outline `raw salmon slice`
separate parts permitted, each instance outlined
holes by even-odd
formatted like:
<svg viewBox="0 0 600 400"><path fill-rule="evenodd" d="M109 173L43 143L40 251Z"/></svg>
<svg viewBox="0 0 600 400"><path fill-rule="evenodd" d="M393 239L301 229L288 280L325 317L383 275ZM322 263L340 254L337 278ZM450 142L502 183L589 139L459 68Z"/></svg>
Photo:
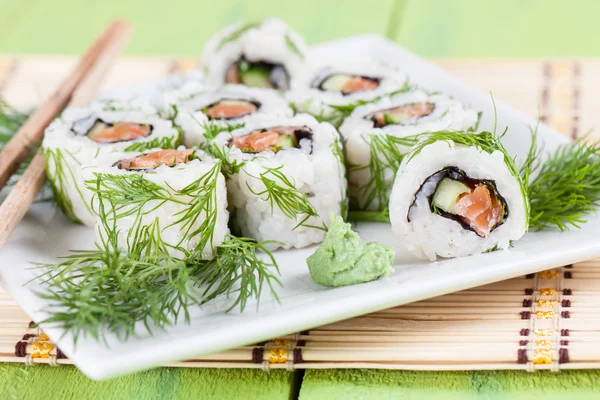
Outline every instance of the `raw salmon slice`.
<svg viewBox="0 0 600 400"><path fill-rule="evenodd" d="M114 165L120 169L135 170L141 170L157 168L162 165L173 166L177 164L184 163L188 161L194 150L187 149L183 150L174 150L170 149L168 150L162 150L151 152L147 154L118 162Z"/></svg>
<svg viewBox="0 0 600 400"><path fill-rule="evenodd" d="M251 114L257 111L258 107L254 104L250 102L239 100L224 100L208 108L205 113L210 117L214 119L229 119L236 118Z"/></svg>
<svg viewBox="0 0 600 400"><path fill-rule="evenodd" d="M97 122L91 130L88 137L97 143L113 143L134 140L143 137L147 137L151 132L151 127L148 125L143 125L127 122L120 122L111 126L101 122Z"/></svg>
<svg viewBox="0 0 600 400"><path fill-rule="evenodd" d="M379 83L373 80L360 77L350 77L342 87L342 92L347 93L351 93L359 91L363 91L372 90L378 87Z"/></svg>
<svg viewBox="0 0 600 400"><path fill-rule="evenodd" d="M233 144L237 147L241 149L250 149L255 152L260 152L270 150L278 143L280 134L273 130L269 130L262 132L255 132L248 135L244 136L237 137L233 139Z"/></svg>
<svg viewBox="0 0 600 400"><path fill-rule="evenodd" d="M502 217L503 212L501 203L496 199L492 197L488 188L486 185L478 185L471 193L462 195L456 204L455 208L456 214L461 216L467 220L469 224L478 235L485 237L489 235L493 227L496 226Z"/></svg>

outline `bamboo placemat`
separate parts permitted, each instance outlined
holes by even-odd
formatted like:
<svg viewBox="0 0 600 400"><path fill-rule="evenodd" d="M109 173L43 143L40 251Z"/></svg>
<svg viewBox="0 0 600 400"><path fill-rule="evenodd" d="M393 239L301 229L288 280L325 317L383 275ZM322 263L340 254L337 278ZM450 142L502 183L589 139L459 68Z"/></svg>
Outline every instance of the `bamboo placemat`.
<svg viewBox="0 0 600 400"><path fill-rule="evenodd" d="M600 368L600 314L595 310L600 297L600 260L593 260L525 276L382 311L257 344L171 364L176 367L249 368L275 369L362 368L433 370L513 369L518 370ZM600 71L600 60L443 60L438 63L475 86L493 93L496 99L510 104L530 115L541 119L565 134L576 138L600 125L600 118L594 108L593 96L597 85L595 78ZM74 60L64 57L0 57L0 96L20 108L33 107L69 69ZM0 288L0 361L58 365L71 363L30 320L11 298ZM168 72L187 70L195 66L194 60L146 59L124 59L116 65L104 88L115 88L123 84L159 78Z"/></svg>

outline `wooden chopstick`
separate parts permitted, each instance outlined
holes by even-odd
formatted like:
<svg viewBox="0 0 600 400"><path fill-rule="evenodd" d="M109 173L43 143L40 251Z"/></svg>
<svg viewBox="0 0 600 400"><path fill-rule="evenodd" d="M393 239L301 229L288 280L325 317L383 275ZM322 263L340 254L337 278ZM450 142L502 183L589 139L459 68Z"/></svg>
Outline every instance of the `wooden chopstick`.
<svg viewBox="0 0 600 400"><path fill-rule="evenodd" d="M95 96L101 82L109 70L111 65L126 44L133 30L129 23L122 21L114 21L98 38L83 57L76 68L70 75L28 120L7 145L0 154L0 188L6 183L11 173L15 171L22 159L28 155L31 147L36 145L42 139L44 128L69 104L85 104ZM41 149L34 157L25 171L0 207L0 248L2 248L31 205L46 179L45 170L45 162ZM8 150L7 159L3 158ZM8 157L13 164L8 164Z"/></svg>
<svg viewBox="0 0 600 400"><path fill-rule="evenodd" d="M0 152L0 189L4 187L10 177L31 152L42 138L44 130L48 125L66 106L71 99L74 91L96 63L99 57L112 42L118 38L129 35L131 28L129 23L117 20L111 23L105 31L99 36L81 59L76 67L58 87L54 93L47 98L32 114Z"/></svg>

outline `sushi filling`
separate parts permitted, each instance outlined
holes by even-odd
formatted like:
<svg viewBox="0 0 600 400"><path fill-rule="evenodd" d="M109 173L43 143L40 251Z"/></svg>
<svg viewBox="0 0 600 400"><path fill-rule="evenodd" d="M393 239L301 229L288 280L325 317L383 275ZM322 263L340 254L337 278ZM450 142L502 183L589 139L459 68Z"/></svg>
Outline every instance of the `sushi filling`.
<svg viewBox="0 0 600 400"><path fill-rule="evenodd" d="M473 231L480 237L488 237L492 231L502 224L508 216L508 209L505 201L496 189L495 182L490 180L478 180L469 178L464 172L454 167L448 167L434 174L427 179L419 191L420 192L425 184L431 182L437 183L434 192L428 197L430 208L432 212L458 222L466 229Z"/></svg>
<svg viewBox="0 0 600 400"><path fill-rule="evenodd" d="M343 95L347 95L358 92L364 91L368 91L376 89L379 87L381 79L372 77L362 76L340 73L336 73L326 76L317 87L323 91L341 92Z"/></svg>
<svg viewBox="0 0 600 400"><path fill-rule="evenodd" d="M211 120L217 120L222 119L229 120L243 117L255 113L260 107L260 103L245 100L227 99L223 99L219 101L202 108L202 112Z"/></svg>
<svg viewBox="0 0 600 400"><path fill-rule="evenodd" d="M394 124L407 125L416 123L418 119L431 115L435 109L435 103L421 102L419 103L413 103L400 106L385 110L378 111L368 114L364 118L372 121L375 128L380 128Z"/></svg>
<svg viewBox="0 0 600 400"><path fill-rule="evenodd" d="M151 134L153 129L152 125L125 122L107 123L97 118L85 135L96 143L114 143L130 141L142 138L147 137Z"/></svg>
<svg viewBox="0 0 600 400"><path fill-rule="evenodd" d="M232 63L227 70L225 78L227 83L236 84L243 84L250 87L268 88L272 89L285 90L289 90L289 76L285 67L281 64L277 64L263 61L251 62L242 57L239 61Z"/></svg>
<svg viewBox="0 0 600 400"><path fill-rule="evenodd" d="M166 165L172 167L178 164L185 163L192 160L193 150L189 149L181 150L163 150L155 151L142 155L128 159L118 161L112 166L129 171L146 171L155 169L162 165Z"/></svg>
<svg viewBox="0 0 600 400"><path fill-rule="evenodd" d="M300 148L300 142L305 139L312 140L312 130L306 126L300 127L285 127L281 126L279 127L266 128L254 131L246 135L233 138L228 145L237 147L245 153L257 153L269 151L276 152L286 149L293 148Z"/></svg>

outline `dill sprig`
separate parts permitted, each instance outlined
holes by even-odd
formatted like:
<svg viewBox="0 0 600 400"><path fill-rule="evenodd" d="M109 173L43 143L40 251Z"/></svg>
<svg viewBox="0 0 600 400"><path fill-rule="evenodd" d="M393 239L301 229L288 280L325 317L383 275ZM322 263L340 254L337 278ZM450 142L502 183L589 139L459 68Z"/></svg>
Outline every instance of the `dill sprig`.
<svg viewBox="0 0 600 400"><path fill-rule="evenodd" d="M359 204L361 209L366 209L375 204L381 211L388 207L389 194L393 185L395 175L404 157L418 141L420 136L416 135L404 137L399 137L391 135L373 135L362 136L362 138L369 146L370 159L368 165L349 165L349 172L354 172L366 169L370 172L371 178L367 184L361 188L361 197L365 199L363 204ZM393 177L390 180L390 171Z"/></svg>
<svg viewBox="0 0 600 400"><path fill-rule="evenodd" d="M256 190L251 187L249 183L246 184L249 190L256 196L265 196L264 200L269 202L272 210L276 205L286 217L295 220L299 217L302 218L295 227L303 226L309 218L318 216L317 211L308 199L307 195L296 188L294 183L287 177L283 171L283 166L271 168L267 168L257 176L249 175L253 178L261 181L265 190ZM321 227L314 227L321 229Z"/></svg>
<svg viewBox="0 0 600 400"><path fill-rule="evenodd" d="M156 149L176 149L181 143L181 135L179 135L175 140L171 137L156 138L150 141L137 141L133 143L124 149L125 152L142 152L147 150Z"/></svg>
<svg viewBox="0 0 600 400"><path fill-rule="evenodd" d="M223 244L218 247L216 257L208 261L192 257L186 260L169 256L166 252L158 250L139 258L100 245L96 250L75 252L55 264L42 264L37 266L43 273L38 277L43 289L36 294L50 303L49 311L51 315L41 322L56 325L72 335L75 343L82 337L89 336L97 340L105 340L107 333L115 334L121 341L136 333L136 326L141 322L148 333L167 328L182 318L186 324L190 321L190 305L202 305L222 295L234 299L228 311L237 307L242 312L252 297L258 302L266 285L276 300L275 285L282 285L277 277L279 271L274 257L266 248L267 242L257 243L250 239L229 236Z"/></svg>
<svg viewBox="0 0 600 400"><path fill-rule="evenodd" d="M284 38L286 46L287 46L289 50L296 54L300 59L304 60L304 56L300 50L296 45L290 36L289 33L286 33Z"/></svg>
<svg viewBox="0 0 600 400"><path fill-rule="evenodd" d="M204 124L202 127L204 131L204 137L207 141L211 141L215 139L221 132L231 132L234 130L242 128L245 126L245 123L234 124L226 122L226 120L221 120L226 123L217 124L215 120Z"/></svg>
<svg viewBox="0 0 600 400"><path fill-rule="evenodd" d="M230 33L221 40L216 49L218 51L227 44L238 39L247 31L260 25L260 23L249 23L239 27L239 28Z"/></svg>
<svg viewBox="0 0 600 400"><path fill-rule="evenodd" d="M46 171L51 188L57 203L65 215L71 220L76 223L82 223L75 213L70 193L68 193L67 186L69 182L73 182L77 180L77 174L72 167L77 168L80 164L76 157L66 150L56 148L54 149L48 148L44 150L44 155L46 167ZM88 206L84 194L76 184L75 186L77 191L76 195Z"/></svg>
<svg viewBox="0 0 600 400"><path fill-rule="evenodd" d="M600 143L586 143L585 137L572 143L561 145L543 162L538 162L542 147L537 143L535 133L532 133L532 145L522 169L523 178L528 184L528 194L531 206L530 221L531 230L539 230L554 226L564 231L570 227L578 228L587 221L587 216L590 212L594 212L600 205Z"/></svg>
<svg viewBox="0 0 600 400"><path fill-rule="evenodd" d="M345 180L347 181L347 171L345 167L345 157L340 138L336 137L332 142L330 146L332 152L338 160L338 172L342 172L341 169L343 169L343 175ZM346 188L341 194L342 196L340 203L340 214L345 221L348 217L349 205L349 190L347 185Z"/></svg>
<svg viewBox="0 0 600 400"><path fill-rule="evenodd" d="M5 145L21 126L25 121L28 117L28 114L18 112L4 101L0 98L0 149Z"/></svg>
<svg viewBox="0 0 600 400"><path fill-rule="evenodd" d="M233 175L237 174L246 163L245 161L241 160L230 159L229 154L231 152L231 148L227 146L221 146L213 142L209 142L205 149L208 154L220 160L221 164L221 171L227 180Z"/></svg>
<svg viewBox="0 0 600 400"><path fill-rule="evenodd" d="M163 249L174 248L186 253L186 249L182 247L183 241L197 238L198 242L197 248L201 253L212 241L217 221L217 185L221 165L218 161L210 170L182 189L166 188L155 183L140 174L118 175L102 173L94 173L95 179L86 181L87 188L93 192L97 198L97 208L96 212L103 223L102 229L107 241L111 243L113 248L117 249L118 235L117 220L129 217L134 218L134 223L127 233L127 247L134 256L139 257L141 251L147 251L156 247ZM184 207L174 214L170 224L152 229L152 225L142 224L143 218L168 203L176 204ZM167 244L156 240L150 247L139 244L144 243L151 244L152 240L139 238L142 234L147 237L147 233L154 233L154 238L159 239L161 230L178 225L183 236L178 244ZM132 253L132 249L139 249Z"/></svg>

